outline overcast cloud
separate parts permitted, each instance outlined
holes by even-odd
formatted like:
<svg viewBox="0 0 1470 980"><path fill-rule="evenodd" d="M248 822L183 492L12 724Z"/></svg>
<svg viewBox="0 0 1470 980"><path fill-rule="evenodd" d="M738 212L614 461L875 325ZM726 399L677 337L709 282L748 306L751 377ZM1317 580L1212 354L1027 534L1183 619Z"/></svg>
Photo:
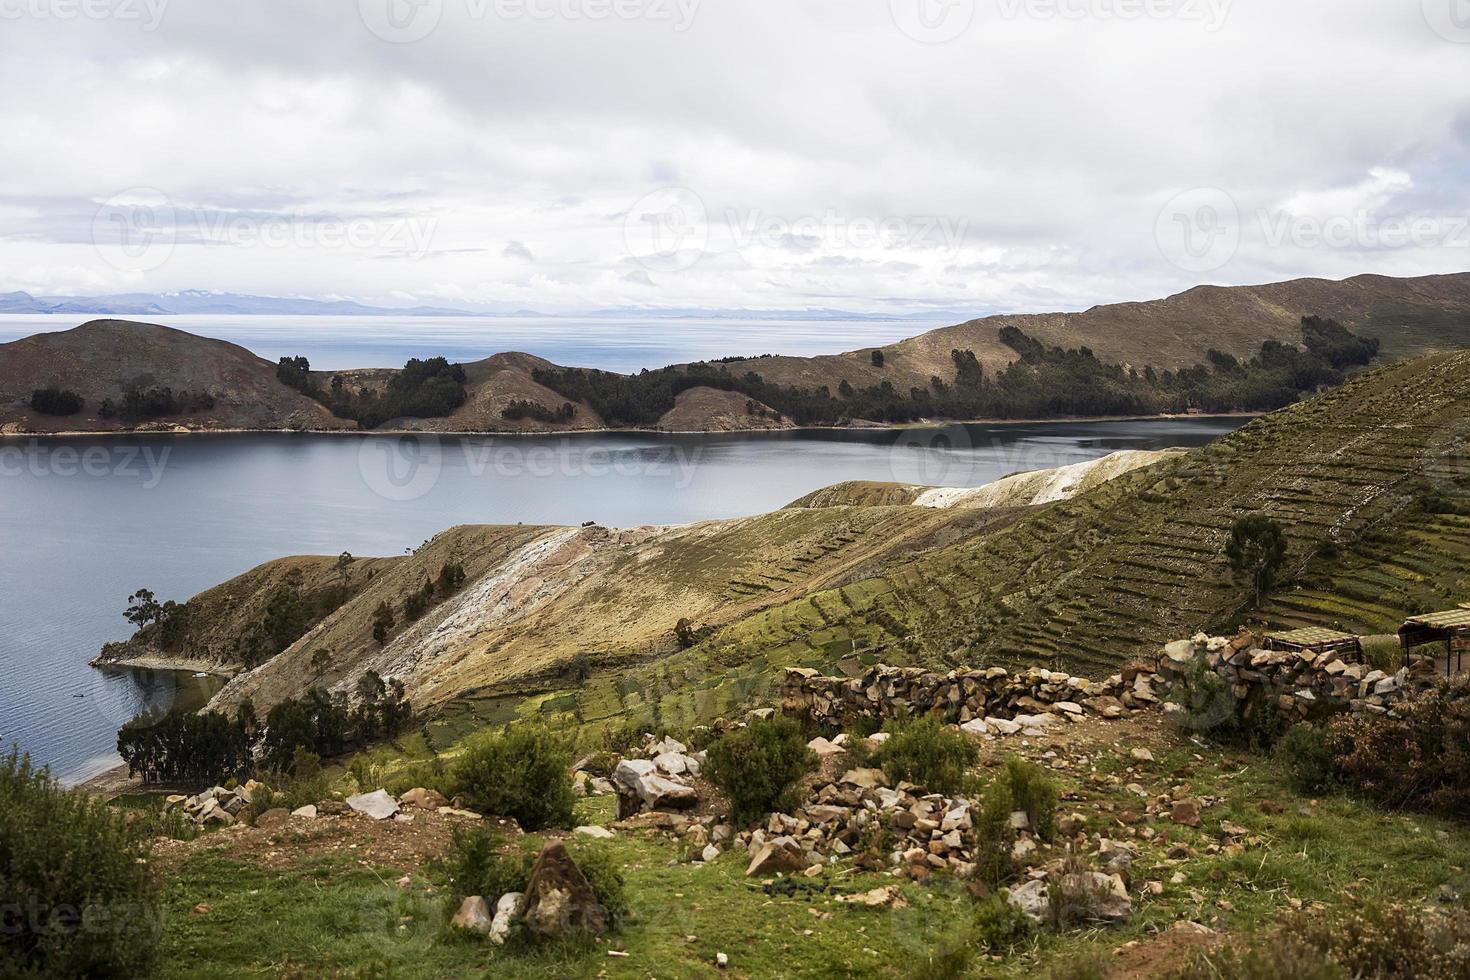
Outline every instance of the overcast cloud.
<svg viewBox="0 0 1470 980"><path fill-rule="evenodd" d="M280 295L568 312L606 307L835 308L878 312L1050 310L1163 295L1203 282L1250 283L1308 275L1419 274L1470 270L1470 0L526 0L189 0L0 0L0 288L68 295L201 288Z"/></svg>

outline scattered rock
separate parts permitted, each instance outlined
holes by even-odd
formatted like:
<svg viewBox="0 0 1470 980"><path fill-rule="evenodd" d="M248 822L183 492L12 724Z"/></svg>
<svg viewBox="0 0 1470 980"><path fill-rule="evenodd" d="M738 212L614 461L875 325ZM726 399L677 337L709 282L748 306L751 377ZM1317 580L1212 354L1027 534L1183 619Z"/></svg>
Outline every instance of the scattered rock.
<svg viewBox="0 0 1470 980"><path fill-rule="evenodd" d="M1181 800L1174 803L1171 813L1171 819L1176 823L1191 827L1198 827L1201 823L1199 802L1195 800Z"/></svg>
<svg viewBox="0 0 1470 980"><path fill-rule="evenodd" d="M419 787L410 790L398 799L402 806L434 811L449 805L449 800L436 790Z"/></svg>
<svg viewBox="0 0 1470 980"><path fill-rule="evenodd" d="M371 793L348 796L344 803L351 809L376 820L386 820L398 813L400 808L398 802L382 788Z"/></svg>
<svg viewBox="0 0 1470 980"><path fill-rule="evenodd" d="M472 896L464 899L451 921L450 926L484 935L490 933L494 918L487 902L482 896Z"/></svg>
<svg viewBox="0 0 1470 980"><path fill-rule="evenodd" d="M317 807L312 804L308 804L291 811L290 815L297 818L314 819L317 817Z"/></svg>
<svg viewBox="0 0 1470 980"><path fill-rule="evenodd" d="M613 832L604 827L598 826L579 826L573 831L577 834L597 839L611 839L616 836Z"/></svg>
<svg viewBox="0 0 1470 980"><path fill-rule="evenodd" d="M488 934L490 941L497 945L503 945L509 937L515 923L522 918L525 901L524 893L510 891L499 898Z"/></svg>

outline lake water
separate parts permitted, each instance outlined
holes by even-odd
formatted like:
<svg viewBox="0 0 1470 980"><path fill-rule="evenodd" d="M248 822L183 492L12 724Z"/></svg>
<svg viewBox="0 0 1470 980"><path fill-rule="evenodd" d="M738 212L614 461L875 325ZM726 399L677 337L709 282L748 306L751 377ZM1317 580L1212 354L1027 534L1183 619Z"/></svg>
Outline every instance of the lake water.
<svg viewBox="0 0 1470 980"><path fill-rule="evenodd" d="M600 523L610 526L677 523L764 513L822 486L853 478L974 487L1013 472L1081 462L1120 449L1200 445L1236 427L1233 420L1174 420L690 436L591 434L569 437L426 437L295 435L214 435L0 441L0 746L15 742L63 778L84 778L114 764L114 730L146 704L167 705L190 700L193 678L93 670L86 665L104 642L126 638L125 597L142 586L179 601L269 559L292 554L394 555L457 523Z"/></svg>
<svg viewBox="0 0 1470 980"><path fill-rule="evenodd" d="M631 373L678 363L737 355L780 354L806 356L885 345L951 323L953 319L888 321L780 320L722 318L646 319L579 317L387 317L190 315L184 316L133 317L236 343L273 362L281 357L304 355L317 370L402 366L410 357L444 356L455 362L468 362L506 351L525 351L560 364ZM41 332L65 331L93 317L89 316L0 314L0 344Z"/></svg>

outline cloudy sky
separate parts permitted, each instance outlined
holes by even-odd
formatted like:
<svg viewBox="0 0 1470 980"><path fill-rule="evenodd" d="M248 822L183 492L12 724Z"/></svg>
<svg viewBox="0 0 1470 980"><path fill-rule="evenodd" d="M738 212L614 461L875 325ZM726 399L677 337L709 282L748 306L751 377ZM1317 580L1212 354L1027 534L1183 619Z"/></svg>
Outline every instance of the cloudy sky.
<svg viewBox="0 0 1470 980"><path fill-rule="evenodd" d="M277 295L570 312L608 307L829 308L888 313L1077 309L1099 302L1156 297L1203 282L1242 283L1372 272L1403 275L1470 270L1470 0L252 0L0 0L0 288L56 295L201 288Z"/></svg>

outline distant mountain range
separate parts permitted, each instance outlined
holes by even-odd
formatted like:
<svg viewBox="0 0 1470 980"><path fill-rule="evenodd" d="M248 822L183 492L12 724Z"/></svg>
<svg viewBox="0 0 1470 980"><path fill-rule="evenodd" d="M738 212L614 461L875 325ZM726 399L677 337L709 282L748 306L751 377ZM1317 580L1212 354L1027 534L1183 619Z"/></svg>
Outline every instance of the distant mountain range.
<svg viewBox="0 0 1470 980"><path fill-rule="evenodd" d="M188 290L164 293L129 293L82 297L35 296L25 292L0 293L0 314L76 314L94 316L242 315L308 316L316 315L398 317L548 317L561 315L526 309L500 310L426 306L400 307L371 306L349 300L319 300L239 294L201 290ZM581 315L597 318L662 319L696 318L703 319L856 321L901 321L954 322L972 314L946 310L900 315L867 314L833 309L810 309L797 311L690 308L624 308L597 309Z"/></svg>
<svg viewBox="0 0 1470 980"><path fill-rule="evenodd" d="M1090 349L1102 364L1139 371L1187 368L1227 355L1247 360L1268 340L1291 346L1301 342L1303 316L1333 317L1356 332L1379 340L1384 362L1470 346L1470 273L1407 279L1365 275L1342 281L1307 279L1250 287L1199 287L1162 300L1095 307L1084 312L994 316L923 332L895 344L813 357L775 356L721 360L722 369L737 379L752 374L773 393L827 390L846 400L864 391L941 392L957 375L964 352L984 378L993 378L1017 358L1016 334L1045 345ZM211 395L212 407L175 416L158 416L145 427L208 429L328 429L357 428L278 379L277 366L235 345L168 327L109 318L0 345L0 433L117 430L129 425L101 409L139 389ZM396 419L387 428L462 432L599 430L625 423L603 418L575 377L547 378L554 364L526 354L504 353L465 365L465 402L446 417ZM739 386L680 386L676 400L650 428L715 431L789 425L791 418L738 390ZM67 416L37 414L29 404L35 390L54 387L77 395L86 407ZM396 371L371 369L321 373L313 379L324 388L337 373L353 392L385 387ZM177 294L198 310L244 298L216 294ZM644 392L655 407L669 401L661 394ZM570 400L576 410L570 419L557 415Z"/></svg>

